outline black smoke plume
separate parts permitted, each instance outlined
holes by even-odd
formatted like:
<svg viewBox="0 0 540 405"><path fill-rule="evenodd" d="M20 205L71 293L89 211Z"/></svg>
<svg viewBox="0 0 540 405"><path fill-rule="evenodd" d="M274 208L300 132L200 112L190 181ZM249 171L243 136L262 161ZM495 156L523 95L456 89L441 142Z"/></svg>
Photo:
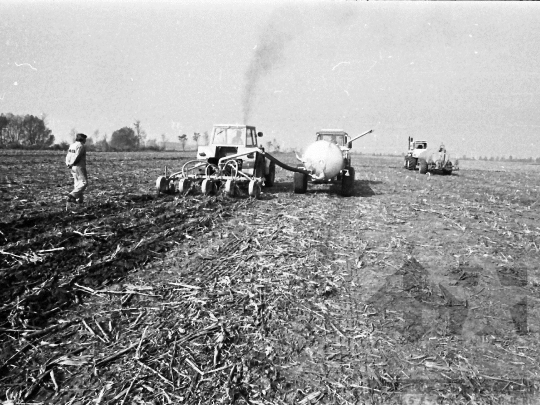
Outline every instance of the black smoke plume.
<svg viewBox="0 0 540 405"><path fill-rule="evenodd" d="M245 74L245 84L243 96L243 109L244 123L249 123L252 111L257 98L261 81L273 71L277 67L281 65L285 62L284 51L288 43L296 36L299 31L299 24L301 24L301 19L293 18L295 10L288 7L284 7L273 13L270 21L260 34L253 58Z"/></svg>

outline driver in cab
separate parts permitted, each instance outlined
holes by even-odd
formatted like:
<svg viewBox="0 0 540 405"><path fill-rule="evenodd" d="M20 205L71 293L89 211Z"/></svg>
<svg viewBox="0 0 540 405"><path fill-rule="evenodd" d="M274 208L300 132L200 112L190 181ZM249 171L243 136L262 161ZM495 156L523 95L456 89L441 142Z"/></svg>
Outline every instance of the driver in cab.
<svg viewBox="0 0 540 405"><path fill-rule="evenodd" d="M241 145L243 144L242 137L242 132L239 128L236 132L236 134L233 138L231 142L235 145Z"/></svg>

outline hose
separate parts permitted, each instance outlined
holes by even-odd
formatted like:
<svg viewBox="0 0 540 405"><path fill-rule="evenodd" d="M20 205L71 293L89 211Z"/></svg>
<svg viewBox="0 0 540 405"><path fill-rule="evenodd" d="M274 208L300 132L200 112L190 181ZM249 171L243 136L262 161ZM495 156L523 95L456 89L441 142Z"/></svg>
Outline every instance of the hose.
<svg viewBox="0 0 540 405"><path fill-rule="evenodd" d="M286 170L294 172L302 173L307 175L311 175L311 172L305 169L290 166L280 161L268 153L264 151L264 156L277 165L281 167Z"/></svg>

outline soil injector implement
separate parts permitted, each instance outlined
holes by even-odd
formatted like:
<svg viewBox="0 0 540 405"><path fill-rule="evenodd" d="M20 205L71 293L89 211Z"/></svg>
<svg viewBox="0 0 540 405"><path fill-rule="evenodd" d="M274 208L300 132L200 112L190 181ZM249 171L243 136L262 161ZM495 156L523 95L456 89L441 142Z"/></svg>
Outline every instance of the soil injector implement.
<svg viewBox="0 0 540 405"><path fill-rule="evenodd" d="M323 180L321 173L312 167L292 167L280 161L266 152L262 147L257 145L257 137L262 137L262 132L257 133L254 126L238 125L214 125L209 145L198 147L197 159L186 162L178 172L169 173L166 166L165 175L157 178L156 187L158 193L185 193L195 186L200 187L202 193L206 195L216 193L219 188L223 187L226 194L230 196L236 195L239 187L247 186L248 194L257 199L260 195L262 186L269 187L273 186L275 179L275 169L276 165L305 177L307 186L307 179ZM338 150L344 173L349 173L352 168L344 169L350 165L349 149L345 147L347 154L347 160L339 147ZM318 161L326 160L335 167L335 156L320 155ZM372 131L370 131L346 142L350 144L354 140ZM332 174L324 169L322 173ZM354 182L354 170L351 178Z"/></svg>

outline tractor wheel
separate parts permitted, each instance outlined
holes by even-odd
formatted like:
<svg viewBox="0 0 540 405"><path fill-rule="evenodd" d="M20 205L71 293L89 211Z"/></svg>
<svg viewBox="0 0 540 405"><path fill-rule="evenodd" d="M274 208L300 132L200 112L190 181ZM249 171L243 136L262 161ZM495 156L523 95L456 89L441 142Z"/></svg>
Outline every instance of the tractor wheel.
<svg viewBox="0 0 540 405"><path fill-rule="evenodd" d="M158 196L163 193L166 193L168 190L168 184L166 177L162 176L159 176L156 181L156 192Z"/></svg>
<svg viewBox="0 0 540 405"><path fill-rule="evenodd" d="M428 171L428 165L426 161L424 160L420 160L419 165L420 163L419 172L421 174L426 174Z"/></svg>
<svg viewBox="0 0 540 405"><path fill-rule="evenodd" d="M293 183L294 187L294 193L297 194L302 194L306 193L307 189L308 178L306 174L297 172L294 172L294 179Z"/></svg>
<svg viewBox="0 0 540 405"><path fill-rule="evenodd" d="M418 161L417 158L415 158L410 156L405 158L405 168L409 170L414 170L416 169L417 161Z"/></svg>
<svg viewBox="0 0 540 405"><path fill-rule="evenodd" d="M229 179L228 179L225 184L225 194L230 197L234 197L236 193L235 186L236 188L236 184L233 180Z"/></svg>
<svg viewBox="0 0 540 405"><path fill-rule="evenodd" d="M443 169L442 168L443 175L451 175L452 173L452 163L450 162L449 161Z"/></svg>
<svg viewBox="0 0 540 405"><path fill-rule="evenodd" d="M259 199L261 191L261 188L259 183L255 180L251 180L249 183L248 189L248 193L250 197L252 197L256 199Z"/></svg>
<svg viewBox="0 0 540 405"><path fill-rule="evenodd" d="M208 179L204 179L201 185L201 190L204 195L210 195L214 193L214 191L215 185L213 181Z"/></svg>
<svg viewBox="0 0 540 405"><path fill-rule="evenodd" d="M184 179L186 178L179 180L178 189L179 193L184 194L182 193L186 193L190 188L191 186L191 181L188 179Z"/></svg>
<svg viewBox="0 0 540 405"><path fill-rule="evenodd" d="M348 176L344 174L342 177L342 185L341 192L342 196L347 197L351 196L353 191L354 185L355 175L355 171L353 167L348 167Z"/></svg>
<svg viewBox="0 0 540 405"><path fill-rule="evenodd" d="M275 181L275 176L276 166L274 162L270 162L269 167L269 172L266 176L265 174L265 187L271 187L274 185Z"/></svg>

